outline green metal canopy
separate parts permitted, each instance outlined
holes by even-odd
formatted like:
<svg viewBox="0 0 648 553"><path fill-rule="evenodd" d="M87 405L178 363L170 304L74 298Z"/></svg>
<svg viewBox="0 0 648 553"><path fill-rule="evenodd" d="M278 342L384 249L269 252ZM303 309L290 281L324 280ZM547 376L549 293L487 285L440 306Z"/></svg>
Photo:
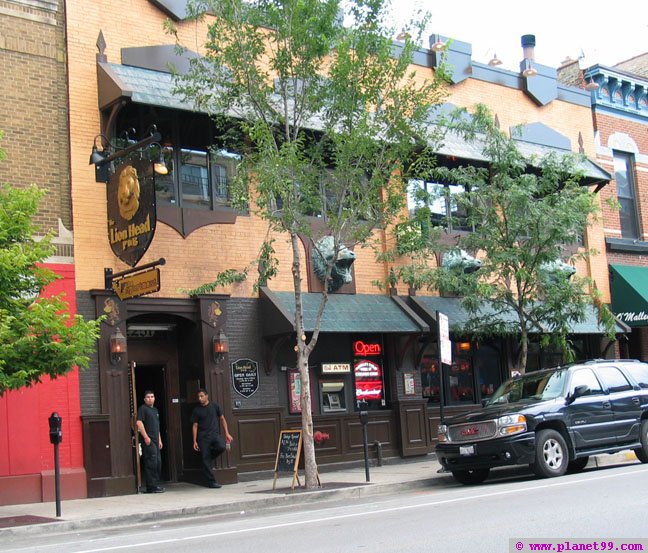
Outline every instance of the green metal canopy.
<svg viewBox="0 0 648 553"><path fill-rule="evenodd" d="M471 316L461 303L461 298L432 296L412 296L410 300L416 311L429 320L435 320L437 310L448 316L450 327L454 332L460 332L469 320ZM588 306L585 311L584 320L571 323L570 334L604 334L604 329L599 323L596 311L593 306ZM496 314L491 307L485 305L478 311L485 317L494 317L495 321L505 325L515 332L519 326L516 314L512 310ZM622 322L616 321L616 333L625 333L630 330Z"/></svg>
<svg viewBox="0 0 648 553"><path fill-rule="evenodd" d="M429 332L429 326L410 309L400 298L375 294L330 294L322 319L321 332L338 333L414 333ZM272 327L267 329L266 335L279 334L294 328L295 297L293 292L272 291L264 287L260 297L268 299L276 315L271 318ZM321 297L320 293L304 293L302 297L303 305L305 331L312 332ZM277 310L281 316L276 318Z"/></svg>
<svg viewBox="0 0 648 553"><path fill-rule="evenodd" d="M610 264L611 293L612 297L612 310L618 319L632 327L648 326L648 267L623 265Z"/></svg>

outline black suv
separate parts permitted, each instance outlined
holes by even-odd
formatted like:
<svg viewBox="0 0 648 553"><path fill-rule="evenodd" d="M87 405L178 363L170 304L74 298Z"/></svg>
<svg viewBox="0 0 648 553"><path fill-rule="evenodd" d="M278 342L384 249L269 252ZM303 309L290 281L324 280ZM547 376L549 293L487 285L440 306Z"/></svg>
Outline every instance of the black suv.
<svg viewBox="0 0 648 553"><path fill-rule="evenodd" d="M444 469L451 471L455 479L464 484L476 484L485 481L492 467L526 464L540 477L560 476L568 470L575 471L584 469L590 455L617 452L631 448L642 463L648 463L648 364L633 360L596 360L524 374L504 382L481 410L475 411L443 421L439 428L439 442L436 448L437 457Z"/></svg>

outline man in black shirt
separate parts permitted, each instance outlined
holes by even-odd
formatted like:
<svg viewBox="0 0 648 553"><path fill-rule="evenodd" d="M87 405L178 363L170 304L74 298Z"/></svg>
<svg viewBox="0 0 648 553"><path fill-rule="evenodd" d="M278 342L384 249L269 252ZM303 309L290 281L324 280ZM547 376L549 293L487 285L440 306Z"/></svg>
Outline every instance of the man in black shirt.
<svg viewBox="0 0 648 553"><path fill-rule="evenodd" d="M161 493L165 491L159 484L161 472L161 456L162 442L160 434L159 411L154 407L155 397L152 391L148 390L144 392L144 403L138 410L136 423L138 431L142 438L142 465L144 481L147 493Z"/></svg>
<svg viewBox="0 0 648 553"><path fill-rule="evenodd" d="M201 453L203 469L209 488L220 488L221 486L216 480L213 473L214 462L226 449L226 444L230 444L234 438L229 434L227 422L219 405L210 402L208 395L205 389L201 388L197 395L199 404L194 409L191 416L194 450ZM225 441L221 435L220 429L221 425L225 437Z"/></svg>

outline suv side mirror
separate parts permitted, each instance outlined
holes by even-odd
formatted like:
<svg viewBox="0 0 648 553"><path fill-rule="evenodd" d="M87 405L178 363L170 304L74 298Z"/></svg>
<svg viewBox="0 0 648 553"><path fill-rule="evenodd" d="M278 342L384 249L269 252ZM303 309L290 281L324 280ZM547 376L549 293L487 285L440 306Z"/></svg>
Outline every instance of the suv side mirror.
<svg viewBox="0 0 648 553"><path fill-rule="evenodd" d="M585 385L580 385L575 387L574 391L568 396L568 403L572 403L573 401L579 397L586 395L590 392L590 390L589 386Z"/></svg>

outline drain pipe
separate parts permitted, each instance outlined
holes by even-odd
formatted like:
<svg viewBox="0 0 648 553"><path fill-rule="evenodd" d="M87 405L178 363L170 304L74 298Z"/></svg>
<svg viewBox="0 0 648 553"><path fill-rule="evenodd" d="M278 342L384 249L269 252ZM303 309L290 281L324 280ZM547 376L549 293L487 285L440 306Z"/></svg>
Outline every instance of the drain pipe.
<svg viewBox="0 0 648 553"><path fill-rule="evenodd" d="M373 445L376 447L377 459L377 466L382 466L383 464L383 459L382 444L381 442L376 440Z"/></svg>

